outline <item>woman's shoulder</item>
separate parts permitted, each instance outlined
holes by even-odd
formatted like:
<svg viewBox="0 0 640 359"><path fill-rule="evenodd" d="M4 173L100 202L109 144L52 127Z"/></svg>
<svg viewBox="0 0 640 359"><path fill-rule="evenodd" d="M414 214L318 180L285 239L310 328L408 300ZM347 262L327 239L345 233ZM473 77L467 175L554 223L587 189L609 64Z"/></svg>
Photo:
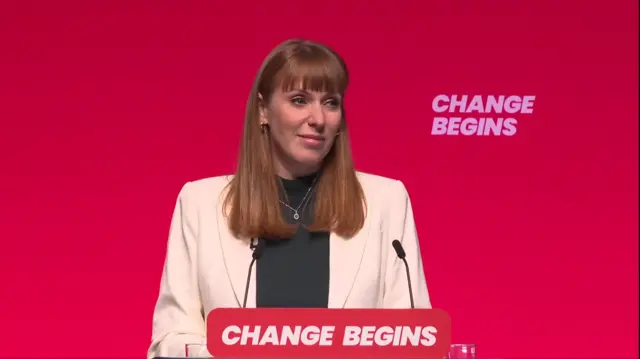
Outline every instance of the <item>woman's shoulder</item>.
<svg viewBox="0 0 640 359"><path fill-rule="evenodd" d="M398 199L404 199L408 197L407 189L401 180L374 174L357 171L356 173L360 183L367 198L376 198L380 199L384 198L391 199L391 198Z"/></svg>
<svg viewBox="0 0 640 359"><path fill-rule="evenodd" d="M374 174L357 171L356 173L359 180L365 191L370 190L374 190L378 191L381 189L385 189L389 190L396 189L404 189L404 184L400 180L392 178Z"/></svg>
<svg viewBox="0 0 640 359"><path fill-rule="evenodd" d="M180 196L184 199L189 199L196 200L205 198L209 200L213 197L219 197L227 187L234 175L221 175L219 176L208 177L192 180L184 183L180 191Z"/></svg>
<svg viewBox="0 0 640 359"><path fill-rule="evenodd" d="M356 172L365 196L368 214L374 214L367 217L374 218L390 220L397 217L399 213L402 213L410 207L410 197L404 184L401 180L368 173Z"/></svg>

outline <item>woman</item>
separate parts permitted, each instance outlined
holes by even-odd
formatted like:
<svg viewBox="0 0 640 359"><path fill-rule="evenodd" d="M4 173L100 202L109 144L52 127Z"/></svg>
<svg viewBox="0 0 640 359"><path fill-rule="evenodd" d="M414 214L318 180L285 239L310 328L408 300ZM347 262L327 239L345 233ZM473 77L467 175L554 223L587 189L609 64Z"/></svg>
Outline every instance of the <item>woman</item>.
<svg viewBox="0 0 640 359"><path fill-rule="evenodd" d="M235 175L210 178L187 183L179 194L170 230L166 260L153 321L152 342L148 356L185 356L185 344L204 342L206 313L217 307L243 307L248 269L254 248L260 244L262 254L253 271L247 298L247 307L390 308L410 308L405 267L390 244L396 239L402 242L410 269L416 307L427 308L431 306L424 274L410 200L403 184L399 181L354 171L343 107L348 80L347 70L341 58L325 46L305 40L290 40L276 47L265 60L253 86L247 105L242 143Z"/></svg>

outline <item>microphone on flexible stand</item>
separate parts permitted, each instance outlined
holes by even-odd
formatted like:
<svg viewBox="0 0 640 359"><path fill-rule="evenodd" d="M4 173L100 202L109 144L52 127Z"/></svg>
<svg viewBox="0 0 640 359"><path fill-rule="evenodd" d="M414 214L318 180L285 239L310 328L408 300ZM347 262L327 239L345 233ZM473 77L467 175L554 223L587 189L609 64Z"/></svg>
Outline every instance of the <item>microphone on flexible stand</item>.
<svg viewBox="0 0 640 359"><path fill-rule="evenodd" d="M258 240L256 244L253 244L253 239L251 239L250 247L253 251L252 255L252 259L249 266L244 297L242 308L246 308L246 304L247 302L250 283L252 272L253 267L255 263L262 255L264 250L264 246L263 242Z"/></svg>
<svg viewBox="0 0 640 359"><path fill-rule="evenodd" d="M409 292L411 307L413 309L415 308L410 275L409 267L406 258L406 254L404 250L400 241L396 239L397 240L393 240L392 245L398 257L403 261L405 266Z"/></svg>

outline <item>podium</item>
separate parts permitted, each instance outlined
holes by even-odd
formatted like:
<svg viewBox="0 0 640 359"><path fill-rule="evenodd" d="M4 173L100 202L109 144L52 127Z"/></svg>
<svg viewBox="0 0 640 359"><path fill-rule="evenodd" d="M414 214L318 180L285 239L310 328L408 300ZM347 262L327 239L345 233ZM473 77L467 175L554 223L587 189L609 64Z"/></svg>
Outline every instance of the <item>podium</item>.
<svg viewBox="0 0 640 359"><path fill-rule="evenodd" d="M312 358L333 359L354 359L358 358L379 359L412 359L443 358L447 355L451 341L451 325L449 315L440 309L334 309L260 308L217 308L207 314L207 349L213 358L254 359L279 358L302 359ZM173 359L173 357L158 357L155 359Z"/></svg>

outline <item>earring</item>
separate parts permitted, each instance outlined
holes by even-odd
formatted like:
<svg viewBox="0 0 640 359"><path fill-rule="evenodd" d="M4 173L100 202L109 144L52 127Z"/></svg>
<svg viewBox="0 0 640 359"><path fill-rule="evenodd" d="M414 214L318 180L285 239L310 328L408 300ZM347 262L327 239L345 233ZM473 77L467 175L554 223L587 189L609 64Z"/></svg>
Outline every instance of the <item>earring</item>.
<svg viewBox="0 0 640 359"><path fill-rule="evenodd" d="M267 125L267 123L263 122L261 122L260 125L261 131L264 132L265 132L265 129Z"/></svg>

